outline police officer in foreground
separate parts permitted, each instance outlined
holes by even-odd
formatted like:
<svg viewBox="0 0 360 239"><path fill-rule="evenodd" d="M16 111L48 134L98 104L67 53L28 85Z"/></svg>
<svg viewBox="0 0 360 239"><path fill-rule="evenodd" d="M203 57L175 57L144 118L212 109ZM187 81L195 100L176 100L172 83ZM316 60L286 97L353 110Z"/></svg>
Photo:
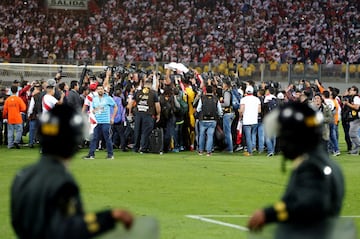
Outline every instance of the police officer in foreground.
<svg viewBox="0 0 360 239"><path fill-rule="evenodd" d="M11 190L11 215L12 225L18 237L18 238L37 239L41 238L52 239L61 238L72 239L91 238L114 228L116 222L120 222L128 229L132 226L133 220L133 216L127 211L119 209L106 210L95 213L86 213L83 211L82 204L80 197L80 189L68 169L68 165L73 155L77 152L78 146L82 141L85 121L81 114L74 110L71 106L65 105L56 105L53 109L41 116L39 130L42 153L40 160L36 163L18 172L14 180Z"/></svg>
<svg viewBox="0 0 360 239"><path fill-rule="evenodd" d="M322 114L317 112L307 104L295 102L284 105L268 114L264 120L265 129L269 135L277 135L280 139L281 144L280 147L285 159L293 161L293 170L290 176L286 190L280 201L266 208L255 211L248 221L248 228L252 231L256 231L261 229L266 224L274 222L278 222L278 227L275 234L275 238L322 238L330 238L331 221L339 215L342 205L344 194L344 179L341 170L335 161L331 160L328 154L321 145Z"/></svg>

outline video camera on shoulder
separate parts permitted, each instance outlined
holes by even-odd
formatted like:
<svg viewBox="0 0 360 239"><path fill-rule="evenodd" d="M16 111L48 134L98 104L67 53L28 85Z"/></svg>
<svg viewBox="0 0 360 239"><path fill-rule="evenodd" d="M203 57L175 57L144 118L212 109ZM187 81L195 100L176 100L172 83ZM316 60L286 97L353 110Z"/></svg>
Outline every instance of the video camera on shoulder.
<svg viewBox="0 0 360 239"><path fill-rule="evenodd" d="M63 71L63 66L60 66L58 70L58 73L60 73L60 78L63 78L68 76L64 74Z"/></svg>

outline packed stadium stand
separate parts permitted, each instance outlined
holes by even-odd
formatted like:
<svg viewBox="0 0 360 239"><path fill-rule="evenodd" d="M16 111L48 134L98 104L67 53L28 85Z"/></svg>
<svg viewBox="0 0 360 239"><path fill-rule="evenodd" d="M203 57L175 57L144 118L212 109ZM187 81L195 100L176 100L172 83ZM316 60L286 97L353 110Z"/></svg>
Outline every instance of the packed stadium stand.
<svg viewBox="0 0 360 239"><path fill-rule="evenodd" d="M55 59L76 60L86 59L99 60L111 60L119 63L137 61L165 61L212 63L216 64L224 61L258 63L271 61L293 63L300 62L332 65L346 62L355 64L360 63L360 4L358 0L339 1L331 0L306 0L298 1L276 0L225 0L221 1L207 0L179 1L135 0L124 1L114 0L90 0L87 11L52 10L47 8L44 0L2 0L0 4L0 37L1 41L0 58L4 61L22 58L51 61Z"/></svg>

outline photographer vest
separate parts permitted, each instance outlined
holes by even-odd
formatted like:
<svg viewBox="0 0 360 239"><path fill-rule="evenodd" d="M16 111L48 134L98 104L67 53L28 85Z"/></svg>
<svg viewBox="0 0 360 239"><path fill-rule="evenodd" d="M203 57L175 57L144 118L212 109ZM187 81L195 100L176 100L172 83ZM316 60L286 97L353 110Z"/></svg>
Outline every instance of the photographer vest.
<svg viewBox="0 0 360 239"><path fill-rule="evenodd" d="M155 96L155 92L152 90L146 87L136 94L136 104L137 112L142 113L146 113L151 115L155 115L155 102L154 98Z"/></svg>

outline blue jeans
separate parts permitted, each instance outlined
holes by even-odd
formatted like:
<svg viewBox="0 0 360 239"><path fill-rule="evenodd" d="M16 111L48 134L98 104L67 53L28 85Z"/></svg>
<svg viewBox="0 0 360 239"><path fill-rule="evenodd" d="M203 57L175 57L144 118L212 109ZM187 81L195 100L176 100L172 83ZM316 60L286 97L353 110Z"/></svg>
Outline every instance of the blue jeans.
<svg viewBox="0 0 360 239"><path fill-rule="evenodd" d="M207 153L211 153L212 151L213 143L213 139L216 125L216 121L214 120L205 121L201 120L199 123L200 127L199 136L199 152L203 152L205 147ZM205 145L205 140L206 142L206 148Z"/></svg>
<svg viewBox="0 0 360 239"><path fill-rule="evenodd" d="M256 139L258 139L258 150L259 152L263 152L264 150L264 140L265 142L264 132L263 123L258 123L255 130L253 131L252 132L252 140L253 150L256 146L256 142L257 143Z"/></svg>
<svg viewBox="0 0 360 239"><path fill-rule="evenodd" d="M330 123L332 124L329 124L330 131L330 135L329 144L331 145L329 145L332 152L334 152L334 153L339 151L338 142L338 134L337 125L334 124L334 123Z"/></svg>
<svg viewBox="0 0 360 239"><path fill-rule="evenodd" d="M232 152L233 150L233 143L231 129L232 122L234 118L234 113L225 113L223 116L223 130L225 137L225 144L226 146L225 151Z"/></svg>
<svg viewBox="0 0 360 239"><path fill-rule="evenodd" d="M248 153L252 154L252 151L255 146L252 141L252 135L256 134L257 124L252 124L254 125L244 125L243 127L246 140L247 148Z"/></svg>
<svg viewBox="0 0 360 239"><path fill-rule="evenodd" d="M8 128L8 135L7 133L8 141L8 148L10 148L14 147L14 143L20 144L18 143L20 143L23 131L23 127L22 124L9 124L9 122L7 126ZM14 137L14 133L15 135L15 140Z"/></svg>
<svg viewBox="0 0 360 239"><path fill-rule="evenodd" d="M37 119L33 119L29 121L29 145L34 145L36 142L36 134L38 126L38 121Z"/></svg>
<svg viewBox="0 0 360 239"><path fill-rule="evenodd" d="M1 145L3 144L5 139L3 138L6 137L8 136L4 136L3 133L3 129L4 125L2 117L2 115L0 115L0 145ZM0 114L2 114L1 111Z"/></svg>
<svg viewBox="0 0 360 239"><path fill-rule="evenodd" d="M93 137L90 143L90 147L89 156L95 156L95 151L97 147L98 142L102 135L105 140L106 144L107 154L109 156L113 156L113 147L112 140L111 125L109 124L97 124L95 128L94 127Z"/></svg>
<svg viewBox="0 0 360 239"><path fill-rule="evenodd" d="M264 139L266 140L267 152L267 153L271 154L270 153L274 154L275 152L276 141L276 137L269 138L267 137Z"/></svg>

